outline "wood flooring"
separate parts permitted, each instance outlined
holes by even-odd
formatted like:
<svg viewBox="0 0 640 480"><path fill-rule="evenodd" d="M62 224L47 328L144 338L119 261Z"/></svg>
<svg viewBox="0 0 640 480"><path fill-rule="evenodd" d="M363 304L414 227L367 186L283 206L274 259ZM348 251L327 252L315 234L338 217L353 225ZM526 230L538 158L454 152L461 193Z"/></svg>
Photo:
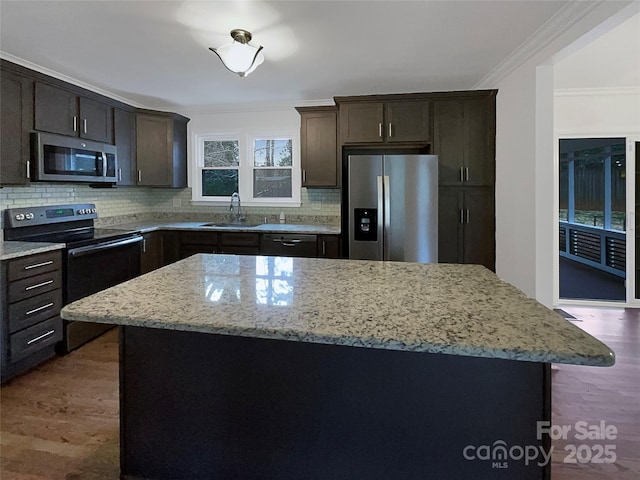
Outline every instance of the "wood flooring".
<svg viewBox="0 0 640 480"><path fill-rule="evenodd" d="M0 387L0 480L114 480L119 478L118 375L117 331L115 329L64 357L57 358ZM617 362L614 367L605 368L553 365L553 425L575 425L579 420L598 425L601 420L618 428L617 439L606 442L615 445L616 461L611 464L578 463L573 465L564 463L567 453L563 450L567 444L587 444L591 450L593 445L604 441L576 441L571 432L566 440L555 440L551 480L628 480L640 478L640 310L587 309L580 307L562 307L576 318L575 324L603 341L616 352Z"/></svg>

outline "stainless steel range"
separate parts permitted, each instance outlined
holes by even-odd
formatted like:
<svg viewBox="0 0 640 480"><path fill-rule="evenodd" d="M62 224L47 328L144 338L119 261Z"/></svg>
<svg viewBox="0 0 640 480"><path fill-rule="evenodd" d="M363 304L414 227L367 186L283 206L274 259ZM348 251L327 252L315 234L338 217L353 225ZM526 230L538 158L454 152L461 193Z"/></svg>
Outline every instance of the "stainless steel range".
<svg viewBox="0 0 640 480"><path fill-rule="evenodd" d="M94 293L140 275L140 256L143 237L134 231L129 231L94 228L94 221L97 217L95 204L72 204L8 209L4 210L4 241L19 241L65 243L66 247L63 253L63 303L67 304ZM66 353L76 348L113 327L109 325L65 321L63 327L63 340L57 347L58 353Z"/></svg>

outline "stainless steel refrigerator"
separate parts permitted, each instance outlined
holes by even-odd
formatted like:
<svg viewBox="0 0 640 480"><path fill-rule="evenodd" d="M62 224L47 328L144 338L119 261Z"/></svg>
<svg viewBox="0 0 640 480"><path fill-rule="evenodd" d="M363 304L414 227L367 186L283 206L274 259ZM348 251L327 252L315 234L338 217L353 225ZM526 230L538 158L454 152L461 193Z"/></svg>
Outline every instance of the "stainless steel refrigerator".
<svg viewBox="0 0 640 480"><path fill-rule="evenodd" d="M434 155L350 155L347 162L346 197L346 211L348 219L348 240L349 258L427 263L438 262L438 157Z"/></svg>

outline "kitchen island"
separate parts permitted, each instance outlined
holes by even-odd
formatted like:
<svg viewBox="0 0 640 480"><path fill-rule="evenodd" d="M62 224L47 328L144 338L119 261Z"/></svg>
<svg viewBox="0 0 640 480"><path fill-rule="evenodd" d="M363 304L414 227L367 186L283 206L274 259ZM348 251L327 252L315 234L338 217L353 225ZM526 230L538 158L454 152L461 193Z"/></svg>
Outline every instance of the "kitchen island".
<svg viewBox="0 0 640 480"><path fill-rule="evenodd" d="M603 344L480 266L221 255L196 255L66 306L62 311L63 319L121 324L121 473L128 478L269 478L280 479L499 478L548 479L549 437L537 434L538 422L550 420L550 362L605 366L614 364L613 352ZM530 453L519 457L517 447Z"/></svg>

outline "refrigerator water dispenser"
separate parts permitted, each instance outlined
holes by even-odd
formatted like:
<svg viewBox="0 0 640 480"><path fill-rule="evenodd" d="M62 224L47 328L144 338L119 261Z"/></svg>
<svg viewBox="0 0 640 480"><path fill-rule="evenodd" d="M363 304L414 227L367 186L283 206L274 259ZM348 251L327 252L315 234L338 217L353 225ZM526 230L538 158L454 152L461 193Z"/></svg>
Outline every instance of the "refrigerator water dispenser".
<svg viewBox="0 0 640 480"><path fill-rule="evenodd" d="M377 241L377 232L378 230L377 225L378 209L369 209L355 208L353 217L355 222L354 239L358 241Z"/></svg>

